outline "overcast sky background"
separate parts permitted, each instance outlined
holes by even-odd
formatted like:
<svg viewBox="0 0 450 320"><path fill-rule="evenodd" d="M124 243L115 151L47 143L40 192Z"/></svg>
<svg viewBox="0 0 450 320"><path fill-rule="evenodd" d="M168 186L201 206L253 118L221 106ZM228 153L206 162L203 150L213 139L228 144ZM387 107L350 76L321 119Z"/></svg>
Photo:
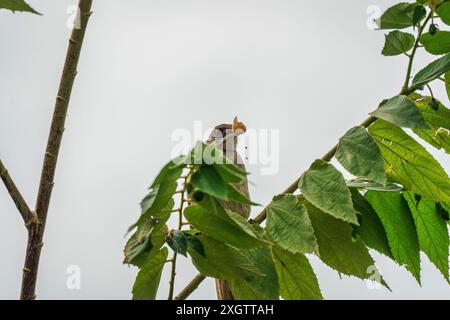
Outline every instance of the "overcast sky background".
<svg viewBox="0 0 450 320"><path fill-rule="evenodd" d="M251 166L251 193L254 201L267 204L273 195L281 191L331 147L346 130L362 121L380 101L398 93L404 78L406 63L405 57L384 58L380 54L384 41L383 32L369 31L367 8L375 4L383 10L396 2L379 0L314 1L298 0L94 0L93 15L88 28L69 111L49 215L39 274L38 297L42 299L129 299L136 270L122 264L125 230L139 215L138 204L158 170L169 158L174 145L170 136L177 129L193 130L194 121L201 121L205 128L229 121L237 114L251 129L280 129L280 170L276 176L262 176L257 165ZM43 16L0 11L0 156L30 204L34 205L48 131L70 31L66 27L67 9L75 0L28 0ZM364 281L338 275L315 258L311 259L325 298L346 299L450 298L450 288L435 267L422 255L422 287L402 268L374 253L378 265L393 291L368 289ZM5 189L0 186L0 299L16 299L19 294L26 240L23 223ZM79 265L82 273L82 290L68 290L66 268L71 265ZM187 259L181 257L176 286L176 292L196 273ZM216 298L212 280L207 280L191 297L198 299ZM449 172L450 164L445 154L432 151ZM435 83L435 95L447 102L441 83ZM419 55L415 71L431 60L428 55ZM166 298L168 290L167 281L162 279L160 297Z"/></svg>

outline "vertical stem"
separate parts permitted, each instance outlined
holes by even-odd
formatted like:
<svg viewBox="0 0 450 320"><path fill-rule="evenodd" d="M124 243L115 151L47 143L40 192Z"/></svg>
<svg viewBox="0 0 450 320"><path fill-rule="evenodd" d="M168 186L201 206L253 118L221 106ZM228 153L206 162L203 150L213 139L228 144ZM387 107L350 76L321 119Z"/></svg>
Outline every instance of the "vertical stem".
<svg viewBox="0 0 450 320"><path fill-rule="evenodd" d="M418 35L412 50L411 54L409 55L409 59L407 68L406 77L404 84L402 88L402 91L408 91L414 60L417 50L419 47L420 41L422 34L428 23L433 16L434 12L435 11L431 10L424 22L418 29Z"/></svg>
<svg viewBox="0 0 450 320"><path fill-rule="evenodd" d="M174 285L176 273L176 268L177 256L179 255L175 251L171 260L172 263L170 280L169 285L169 293L168 300L173 300L174 292ZM178 211L179 214L178 219L178 229L176 230L181 230L183 226L183 213L184 205L186 200L185 197L186 189L187 177L184 177L183 188L181 192L181 202L180 207Z"/></svg>
<svg viewBox="0 0 450 320"><path fill-rule="evenodd" d="M174 284L176 273L176 266L177 256L178 256L176 252L175 251L171 260L172 265L171 268L171 272L169 286L169 291L168 300L173 300L174 290Z"/></svg>
<svg viewBox="0 0 450 320"><path fill-rule="evenodd" d="M70 39L64 67L56 100L54 112L47 144L41 176L36 204L36 211L38 222L29 226L28 231L28 241L22 281L21 299L26 300L35 299L35 292L39 262L46 220L52 192L58 156L61 144L68 107L74 82L77 72L77 68L81 50L88 22L91 12L92 0L79 0L79 11L81 24L79 29L73 28Z"/></svg>

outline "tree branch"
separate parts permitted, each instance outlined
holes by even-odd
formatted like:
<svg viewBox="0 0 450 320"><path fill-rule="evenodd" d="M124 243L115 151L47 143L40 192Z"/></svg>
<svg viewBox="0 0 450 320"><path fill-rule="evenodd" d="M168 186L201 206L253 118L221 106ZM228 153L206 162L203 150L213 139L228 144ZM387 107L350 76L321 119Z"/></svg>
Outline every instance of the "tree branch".
<svg viewBox="0 0 450 320"><path fill-rule="evenodd" d="M174 299L175 300L185 300L192 292L196 290L201 283L206 279L206 277L199 273L193 279Z"/></svg>
<svg viewBox="0 0 450 320"><path fill-rule="evenodd" d="M10 176L7 170L0 159L0 176L5 185L6 188L15 204L25 223L25 225L28 225L32 217L32 213L26 202Z"/></svg>
<svg viewBox="0 0 450 320"><path fill-rule="evenodd" d="M58 156L61 144L68 107L74 82L77 72L77 68L81 50L88 22L91 12L92 0L79 0L79 6L80 24L79 29L74 28L71 33L64 67L56 100L54 112L47 144L41 176L36 204L36 212L39 223L35 223L28 228L28 241L22 281L21 299L26 300L35 299L35 291L39 261L46 220L52 192Z"/></svg>

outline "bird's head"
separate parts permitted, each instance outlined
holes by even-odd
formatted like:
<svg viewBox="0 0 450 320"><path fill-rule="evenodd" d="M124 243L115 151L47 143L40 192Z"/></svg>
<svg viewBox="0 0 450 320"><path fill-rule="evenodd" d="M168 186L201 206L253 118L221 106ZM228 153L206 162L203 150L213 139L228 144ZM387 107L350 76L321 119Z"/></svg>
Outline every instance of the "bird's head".
<svg viewBox="0 0 450 320"><path fill-rule="evenodd" d="M246 127L243 123L238 121L237 117L235 117L232 124L221 124L216 126L212 131L207 141L208 145L214 143L216 147L224 153L228 158L233 159L237 144L238 136L246 132Z"/></svg>

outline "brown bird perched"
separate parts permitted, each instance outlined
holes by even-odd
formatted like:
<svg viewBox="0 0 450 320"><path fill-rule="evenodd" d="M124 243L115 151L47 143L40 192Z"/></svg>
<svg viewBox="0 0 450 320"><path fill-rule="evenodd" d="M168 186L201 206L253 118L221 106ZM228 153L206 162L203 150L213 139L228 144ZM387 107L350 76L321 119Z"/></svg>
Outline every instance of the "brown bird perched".
<svg viewBox="0 0 450 320"><path fill-rule="evenodd" d="M223 124L216 126L210 135L207 141L208 145L214 143L215 147L223 152L223 154L244 171L247 171L244 164L236 149L238 141L238 136L246 132L246 126L235 117L232 124ZM224 208L235 212L247 219L249 217L251 209L249 205L245 205L240 203L227 201L222 201L221 203ZM220 300L235 300L230 289L228 282L224 280L216 279L216 286L217 298ZM242 183L233 186L248 198L249 198L248 182L246 178Z"/></svg>

